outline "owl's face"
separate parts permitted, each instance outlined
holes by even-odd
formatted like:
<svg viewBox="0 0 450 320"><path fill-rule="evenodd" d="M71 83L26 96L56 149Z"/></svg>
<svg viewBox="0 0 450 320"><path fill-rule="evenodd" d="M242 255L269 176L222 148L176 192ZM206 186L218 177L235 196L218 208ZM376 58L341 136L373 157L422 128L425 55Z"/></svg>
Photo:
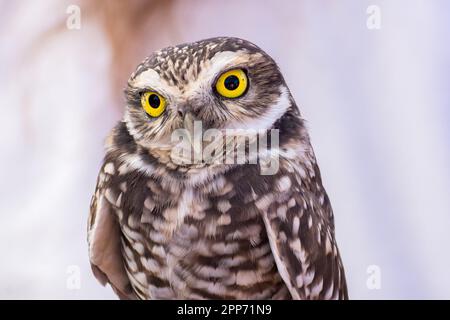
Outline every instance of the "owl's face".
<svg viewBox="0 0 450 320"><path fill-rule="evenodd" d="M171 139L172 131L186 127L194 121L201 121L203 129L244 129L263 130L270 129L276 121L284 114L291 104L290 93L276 64L270 57L255 45L242 39L230 38L214 38L193 43L170 47L154 53L142 62L130 79L126 91L127 103L125 121L129 131L138 144L150 150L170 150L174 143Z"/></svg>

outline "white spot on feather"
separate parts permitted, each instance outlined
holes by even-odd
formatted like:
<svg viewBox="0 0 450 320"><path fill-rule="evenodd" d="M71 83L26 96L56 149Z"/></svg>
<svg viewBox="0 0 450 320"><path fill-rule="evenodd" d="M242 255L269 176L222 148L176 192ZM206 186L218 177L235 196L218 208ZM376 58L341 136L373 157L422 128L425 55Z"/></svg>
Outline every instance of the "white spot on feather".
<svg viewBox="0 0 450 320"><path fill-rule="evenodd" d="M277 215L280 220L285 221L286 221L287 218L286 217L287 209L285 205L281 205L281 206L277 208Z"/></svg>
<svg viewBox="0 0 450 320"><path fill-rule="evenodd" d="M217 205L217 208L220 212L225 213L231 208L231 205L229 201L227 200L220 200Z"/></svg>
<svg viewBox="0 0 450 320"><path fill-rule="evenodd" d="M290 208L295 207L296 203L295 199L293 198L291 198L288 202L288 208Z"/></svg>
<svg viewBox="0 0 450 320"><path fill-rule="evenodd" d="M115 171L114 164L110 162L108 163L104 166L104 172L108 174L113 175L115 174Z"/></svg>
<svg viewBox="0 0 450 320"><path fill-rule="evenodd" d="M296 284L298 288L302 288L304 284L303 281L303 277L302 275L298 275L296 278Z"/></svg>
<svg viewBox="0 0 450 320"><path fill-rule="evenodd" d="M293 223L292 232L295 236L296 235L299 233L300 221L299 217L297 216L295 216L293 220Z"/></svg>
<svg viewBox="0 0 450 320"><path fill-rule="evenodd" d="M291 180L288 176L284 176L280 178L277 183L278 190L281 192L285 192L288 191L291 186Z"/></svg>
<svg viewBox="0 0 450 320"><path fill-rule="evenodd" d="M220 225L229 225L231 222L231 216L228 214L222 214L219 218L217 222Z"/></svg>
<svg viewBox="0 0 450 320"><path fill-rule="evenodd" d="M236 275L236 284L239 286L249 286L254 284L258 282L258 276L256 272L254 270L248 271L240 270L242 271L238 271Z"/></svg>

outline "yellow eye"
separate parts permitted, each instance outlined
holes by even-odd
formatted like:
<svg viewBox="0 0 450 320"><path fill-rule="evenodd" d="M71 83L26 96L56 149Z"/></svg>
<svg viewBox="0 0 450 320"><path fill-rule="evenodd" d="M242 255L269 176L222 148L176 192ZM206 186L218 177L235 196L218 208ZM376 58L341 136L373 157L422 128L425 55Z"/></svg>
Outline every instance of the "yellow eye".
<svg viewBox="0 0 450 320"><path fill-rule="evenodd" d="M246 90L248 85L248 81L247 77L245 73L242 69L233 69L222 74L217 81L215 86L218 93L222 96L228 98L235 98L239 97L244 94Z"/></svg>
<svg viewBox="0 0 450 320"><path fill-rule="evenodd" d="M144 109L147 113L149 115L152 117L158 117L163 113L165 109L166 103L165 99L162 96L155 92L145 92L141 97L141 104Z"/></svg>

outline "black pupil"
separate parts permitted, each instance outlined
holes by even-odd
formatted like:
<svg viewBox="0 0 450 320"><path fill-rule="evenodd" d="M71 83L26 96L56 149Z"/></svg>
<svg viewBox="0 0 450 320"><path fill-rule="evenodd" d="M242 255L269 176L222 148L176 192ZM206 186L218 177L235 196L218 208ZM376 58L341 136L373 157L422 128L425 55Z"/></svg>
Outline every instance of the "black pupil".
<svg viewBox="0 0 450 320"><path fill-rule="evenodd" d="M159 96L155 94L151 94L148 99L149 105L153 108L158 108L160 105L160 100Z"/></svg>
<svg viewBox="0 0 450 320"><path fill-rule="evenodd" d="M230 75L225 79L224 84L227 89L231 91L236 89L239 85L239 79L238 77L234 75Z"/></svg>

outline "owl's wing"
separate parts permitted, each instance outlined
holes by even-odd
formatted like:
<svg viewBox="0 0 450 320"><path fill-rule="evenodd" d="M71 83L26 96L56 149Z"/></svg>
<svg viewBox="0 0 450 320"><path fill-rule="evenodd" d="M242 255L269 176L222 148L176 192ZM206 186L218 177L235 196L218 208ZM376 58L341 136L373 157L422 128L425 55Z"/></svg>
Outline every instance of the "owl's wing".
<svg viewBox="0 0 450 320"><path fill-rule="evenodd" d="M103 167L98 178L96 190L92 198L88 223L88 240L89 254L92 270L95 276L102 285L109 283L120 299L134 299L136 298L131 288L130 282L125 269L121 252L121 231L111 206L105 196L105 180L106 174Z"/></svg>
<svg viewBox="0 0 450 320"><path fill-rule="evenodd" d="M325 191L322 186L319 169L317 167L312 169L310 173L294 171L286 172L278 178L276 187L278 191L273 197L272 203L263 213L263 218L273 255L279 272L290 292L293 299L348 299L345 276L343 267L335 240L333 215L330 203Z"/></svg>

